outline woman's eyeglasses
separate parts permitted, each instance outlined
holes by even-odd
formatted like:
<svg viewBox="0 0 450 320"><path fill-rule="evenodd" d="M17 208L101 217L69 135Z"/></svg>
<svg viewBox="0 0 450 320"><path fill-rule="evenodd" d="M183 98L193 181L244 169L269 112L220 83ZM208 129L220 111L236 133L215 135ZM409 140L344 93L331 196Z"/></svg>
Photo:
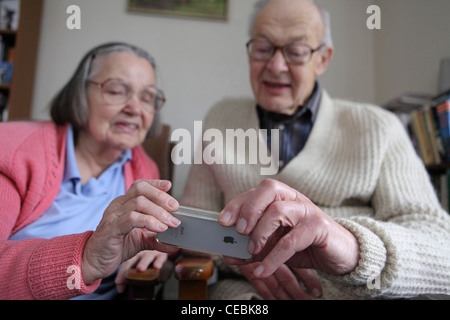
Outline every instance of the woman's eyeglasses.
<svg viewBox="0 0 450 320"><path fill-rule="evenodd" d="M91 80L87 80L88 83L95 85L101 90L101 94L105 102L112 105L118 105L126 103L131 99L134 93L129 84L121 80L115 79L109 79L102 83L98 83ZM160 111L164 105L166 100L163 92L155 87L150 86L136 92L140 102L140 104L144 110L150 113L154 113Z"/></svg>

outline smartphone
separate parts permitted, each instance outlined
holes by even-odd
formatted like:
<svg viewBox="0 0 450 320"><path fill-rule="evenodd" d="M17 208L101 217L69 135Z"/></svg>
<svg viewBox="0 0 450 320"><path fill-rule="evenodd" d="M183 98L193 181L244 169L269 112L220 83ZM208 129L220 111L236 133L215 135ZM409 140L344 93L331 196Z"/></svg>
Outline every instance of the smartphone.
<svg viewBox="0 0 450 320"><path fill-rule="evenodd" d="M172 214L182 222L176 229L170 228L161 233L157 234L157 240L162 243L196 251L244 259L250 259L252 256L248 253L247 248L249 240L249 236L242 235L237 232L234 227L224 227L218 221L219 213L216 212L180 206L178 210Z"/></svg>

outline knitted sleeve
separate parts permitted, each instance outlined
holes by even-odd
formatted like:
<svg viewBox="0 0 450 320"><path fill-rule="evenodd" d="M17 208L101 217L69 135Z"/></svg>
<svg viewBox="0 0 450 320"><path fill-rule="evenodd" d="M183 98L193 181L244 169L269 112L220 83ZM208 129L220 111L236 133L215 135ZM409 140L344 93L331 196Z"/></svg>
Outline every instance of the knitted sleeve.
<svg viewBox="0 0 450 320"><path fill-rule="evenodd" d="M1 126L1 143L3 152L0 157L0 192L1 196L0 211L0 299L67 299L78 295L92 293L98 287L100 280L88 287L83 283L80 272L82 254L85 243L90 238L90 233L57 238L49 240L41 239L32 239L21 241L7 241L18 225L23 225L36 218L52 199L54 192L50 182L59 178L57 151L45 152L49 150L57 150L57 141L64 141L66 127L57 127L49 123L9 123ZM52 166L52 170L46 170L46 158ZM28 214L21 214L25 205ZM31 179L29 172L37 172Z"/></svg>
<svg viewBox="0 0 450 320"><path fill-rule="evenodd" d="M7 240L14 226L20 210L21 198L12 181L0 173L0 191L2 195L2 203L0 207L8 213L2 212L0 224L0 299L66 299L94 292L100 283L101 279L89 287L84 284L81 277L81 264L83 249L91 233L55 238L50 240L40 239L32 239L20 241L11 241Z"/></svg>
<svg viewBox="0 0 450 320"><path fill-rule="evenodd" d="M67 299L77 296L94 292L99 286L101 279L89 286L84 283L81 276L81 262L84 247L92 232L88 232L83 234L60 237L48 240L42 239L32 239L20 241L0 241L0 258L2 262L0 266L0 299L14 299L27 300L36 299L55 300Z"/></svg>
<svg viewBox="0 0 450 320"><path fill-rule="evenodd" d="M426 171L414 151L407 135L400 123L393 116L388 133L389 138L385 149L379 151L384 153L376 189L371 202L375 209L375 217L360 216L347 219L341 218L336 220L353 233L358 239L361 252L359 266L350 274L337 277L326 275L326 277L336 283L340 289L352 294L363 296L405 297L426 294L450 294L450 217L440 206Z"/></svg>

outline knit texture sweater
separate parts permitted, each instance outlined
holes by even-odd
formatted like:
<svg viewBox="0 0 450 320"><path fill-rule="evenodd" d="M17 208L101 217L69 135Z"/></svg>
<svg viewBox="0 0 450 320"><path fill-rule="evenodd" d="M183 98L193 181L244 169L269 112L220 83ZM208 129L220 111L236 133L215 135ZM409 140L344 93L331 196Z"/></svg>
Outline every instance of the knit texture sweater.
<svg viewBox="0 0 450 320"><path fill-rule="evenodd" d="M282 171L272 176L260 175L262 164L199 164L192 167L181 203L187 205L212 210L220 211L226 203L243 192L255 187L265 178L273 178L285 183L305 195L336 221L353 233L360 245L360 261L355 270L349 274L338 276L318 272L324 289L323 299L344 299L384 297L388 298L411 297L427 294L450 294L450 216L441 208L427 172L415 151L404 128L396 116L376 106L340 100L334 100L324 91L316 122L305 147ZM225 135L226 129L260 129L254 101L241 99L227 99L214 107L204 121L203 129L216 128ZM223 288L216 290L218 298L245 297L247 287L235 280L223 281ZM212 142L205 141L203 148Z"/></svg>
<svg viewBox="0 0 450 320"><path fill-rule="evenodd" d="M79 295L92 293L100 285L101 279L89 286L84 285L79 272L72 275L73 271L81 270L81 263L84 247L93 231L49 239L31 239L20 241L7 241L11 234L39 218L49 207L57 196L63 177L65 161L67 126L57 126L49 122L14 122L0 124L0 199L0 299L67 299ZM159 175L156 165L145 153L141 147L137 147L132 150L132 160L123 166L127 190L135 179L158 179ZM69 277L77 277L79 288L68 284Z"/></svg>

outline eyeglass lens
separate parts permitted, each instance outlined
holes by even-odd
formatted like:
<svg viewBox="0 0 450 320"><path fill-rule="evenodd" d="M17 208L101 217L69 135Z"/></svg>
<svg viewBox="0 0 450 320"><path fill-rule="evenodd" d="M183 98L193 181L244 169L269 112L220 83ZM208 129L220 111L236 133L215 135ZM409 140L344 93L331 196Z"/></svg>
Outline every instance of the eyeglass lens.
<svg viewBox="0 0 450 320"><path fill-rule="evenodd" d="M104 83L102 90L103 97L106 102L112 104L121 104L127 102L131 98L132 92L128 85L123 82L115 80L111 80ZM162 94L158 89L151 87L142 90L138 92L138 97L140 102L142 106L146 111L153 112L157 111L161 108L164 101Z"/></svg>
<svg viewBox="0 0 450 320"><path fill-rule="evenodd" d="M299 44L291 44L281 48L285 58L288 63L297 64L302 64L307 63L310 59L311 55L314 50L305 45ZM267 61L271 59L275 53L278 48L272 45L271 43L262 41L251 41L248 45L248 49L250 57L256 60Z"/></svg>

